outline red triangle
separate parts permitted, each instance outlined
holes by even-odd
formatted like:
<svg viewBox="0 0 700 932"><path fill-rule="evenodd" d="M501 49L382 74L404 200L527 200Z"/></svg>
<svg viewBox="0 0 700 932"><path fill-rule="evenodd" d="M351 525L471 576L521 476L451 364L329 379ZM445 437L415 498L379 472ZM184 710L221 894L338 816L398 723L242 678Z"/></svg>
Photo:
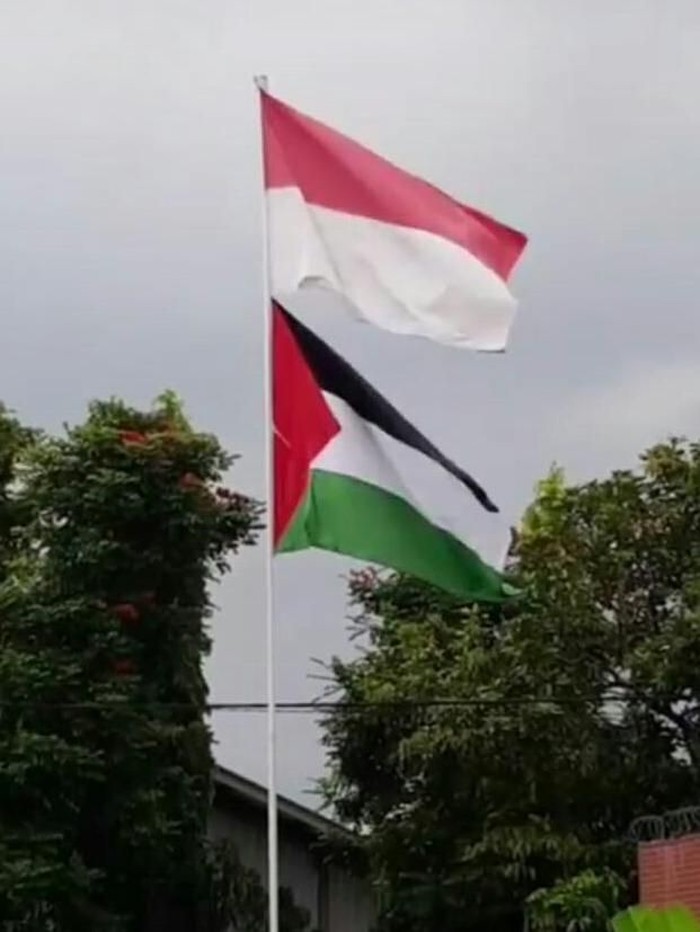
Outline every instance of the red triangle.
<svg viewBox="0 0 700 932"><path fill-rule="evenodd" d="M288 528L309 487L311 463L340 429L279 307L273 303L273 423L274 445L274 544L277 545Z"/></svg>

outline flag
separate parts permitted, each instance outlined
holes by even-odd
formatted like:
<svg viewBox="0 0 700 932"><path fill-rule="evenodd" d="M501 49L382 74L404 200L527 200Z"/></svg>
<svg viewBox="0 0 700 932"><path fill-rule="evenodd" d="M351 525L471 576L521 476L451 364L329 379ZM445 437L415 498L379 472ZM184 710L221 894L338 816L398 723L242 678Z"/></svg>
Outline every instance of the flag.
<svg viewBox="0 0 700 932"><path fill-rule="evenodd" d="M402 170L339 133L261 91L270 270L273 296L281 298L307 286L321 285L343 295L358 317L394 333L421 336L441 343L484 351L504 350L516 304L506 282L526 243L526 236L457 201L426 182Z"/></svg>
<svg viewBox="0 0 700 932"><path fill-rule="evenodd" d="M411 574L466 600L499 601L510 593L501 576L455 535L425 514L404 484L380 440L382 434L428 457L438 469L446 470L489 511L498 510L479 484L437 449L335 351L277 304L273 308L273 392L275 483L274 522L275 550L282 553L314 548L332 551Z"/></svg>

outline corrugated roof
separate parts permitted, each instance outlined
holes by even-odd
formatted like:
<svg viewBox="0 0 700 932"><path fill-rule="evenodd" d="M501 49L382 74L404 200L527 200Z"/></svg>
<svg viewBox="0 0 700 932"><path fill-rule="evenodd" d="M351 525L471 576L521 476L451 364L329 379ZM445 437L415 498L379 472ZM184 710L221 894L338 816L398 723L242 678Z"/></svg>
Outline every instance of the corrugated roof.
<svg viewBox="0 0 700 932"><path fill-rule="evenodd" d="M310 831L315 835L334 833L350 834L343 826L300 804L278 794L278 817ZM228 769L217 765L215 769L214 779L217 786L232 794L252 806L261 810L266 810L268 794L265 787Z"/></svg>

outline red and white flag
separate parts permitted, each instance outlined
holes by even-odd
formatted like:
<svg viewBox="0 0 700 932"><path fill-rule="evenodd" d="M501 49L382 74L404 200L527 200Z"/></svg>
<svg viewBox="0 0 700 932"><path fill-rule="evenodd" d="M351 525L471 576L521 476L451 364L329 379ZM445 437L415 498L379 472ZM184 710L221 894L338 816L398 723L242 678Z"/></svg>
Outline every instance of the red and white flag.
<svg viewBox="0 0 700 932"><path fill-rule="evenodd" d="M432 185L400 169L346 137L262 92L265 180L270 242L270 265L273 295L280 298L311 286L322 286L343 295L358 317L391 332L421 336L445 344L485 351L503 351L517 304L506 282L527 241L524 235L455 200Z"/></svg>

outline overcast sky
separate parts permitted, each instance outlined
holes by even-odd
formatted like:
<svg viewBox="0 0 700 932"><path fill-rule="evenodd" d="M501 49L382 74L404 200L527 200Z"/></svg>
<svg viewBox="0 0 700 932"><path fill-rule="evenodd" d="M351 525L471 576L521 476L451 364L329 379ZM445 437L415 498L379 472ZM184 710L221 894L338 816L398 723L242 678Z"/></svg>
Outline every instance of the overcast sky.
<svg viewBox="0 0 700 932"><path fill-rule="evenodd" d="M490 555L499 553L505 527L522 513L536 481L556 459L577 479L633 464L636 451L674 431L697 436L700 422L700 239L699 2L693 0L19 0L1 0L0 26L0 396L29 422L51 429L82 417L88 399L116 394L143 406L167 386L184 396L193 419L243 456L232 477L242 491L263 495L259 140L252 74L267 71L273 93L530 235L531 243L513 282L521 303L508 354L486 358L372 331L313 303L298 310L433 439L477 477L502 507L503 519L474 518L473 535ZM299 701L318 694L310 658L348 653L342 561L322 554L282 558L276 570L279 699ZM255 701L264 699L263 551L247 552L218 593L214 654L208 666L213 701ZM284 716L279 723L280 789L300 798L323 766L317 732L309 717ZM254 778L265 779L263 716L219 713L215 719L220 762ZM460 493L438 485L421 490L460 525L466 514Z"/></svg>

